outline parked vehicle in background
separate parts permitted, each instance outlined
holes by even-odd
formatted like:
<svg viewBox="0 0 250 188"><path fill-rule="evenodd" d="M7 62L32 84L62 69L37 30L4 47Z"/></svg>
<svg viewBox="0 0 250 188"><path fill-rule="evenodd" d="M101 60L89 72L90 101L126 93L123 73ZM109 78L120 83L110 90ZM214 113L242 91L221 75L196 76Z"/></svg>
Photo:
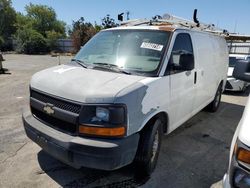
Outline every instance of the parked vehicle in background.
<svg viewBox="0 0 250 188"><path fill-rule="evenodd" d="M107 170L117 169L134 162L141 172L149 175L155 168L160 150L162 135L170 133L205 107L211 112L215 112L219 106L222 93L226 83L228 64L228 49L224 37L214 33L185 27L167 22L147 21L140 24L136 23L136 26L127 25L101 31L86 44L81 49L72 61L68 64L50 68L37 73L33 76L30 85L30 109L23 114L24 125L27 136L39 145L52 156L76 168L85 167Z"/></svg>
<svg viewBox="0 0 250 188"><path fill-rule="evenodd" d="M228 76L225 90L236 91L244 91L248 85L248 83L244 81L236 79L232 75L234 68L237 63L237 61L242 60L250 60L250 55L232 54L230 54L229 57L229 61Z"/></svg>
<svg viewBox="0 0 250 188"><path fill-rule="evenodd" d="M249 188L250 186L250 129L250 97L248 97L248 101L245 108L243 115L236 129L232 142L230 152L229 161L229 165L228 170L223 179L223 184L224 188ZM247 60L242 60L237 62L233 75L237 79L245 81L250 82L250 60L246 61Z"/></svg>

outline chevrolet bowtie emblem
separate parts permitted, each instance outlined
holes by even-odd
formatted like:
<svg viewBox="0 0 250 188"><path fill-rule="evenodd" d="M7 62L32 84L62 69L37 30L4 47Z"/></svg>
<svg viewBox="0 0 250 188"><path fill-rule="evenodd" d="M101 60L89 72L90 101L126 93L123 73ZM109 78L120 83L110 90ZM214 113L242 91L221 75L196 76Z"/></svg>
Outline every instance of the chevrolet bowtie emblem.
<svg viewBox="0 0 250 188"><path fill-rule="evenodd" d="M46 104L43 108L44 112L45 112L49 115L55 114L54 113L53 105Z"/></svg>

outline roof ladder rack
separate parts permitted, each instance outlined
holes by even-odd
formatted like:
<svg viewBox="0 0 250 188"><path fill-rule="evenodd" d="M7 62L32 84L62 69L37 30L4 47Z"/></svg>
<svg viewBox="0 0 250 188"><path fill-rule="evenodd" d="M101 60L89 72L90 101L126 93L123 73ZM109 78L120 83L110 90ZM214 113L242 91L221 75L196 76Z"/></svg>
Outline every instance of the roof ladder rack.
<svg viewBox="0 0 250 188"><path fill-rule="evenodd" d="M216 34L219 34L228 35L228 32L219 28L215 27L215 25L213 24L208 24L200 23L196 17L197 13L197 9L195 9L194 12L194 21L191 21L186 19L171 15L167 14L164 14L163 17L156 17L156 18L152 20L146 19L137 19L121 22L121 26L130 26L149 25L160 25L164 24L169 25L173 25L198 30L209 32Z"/></svg>

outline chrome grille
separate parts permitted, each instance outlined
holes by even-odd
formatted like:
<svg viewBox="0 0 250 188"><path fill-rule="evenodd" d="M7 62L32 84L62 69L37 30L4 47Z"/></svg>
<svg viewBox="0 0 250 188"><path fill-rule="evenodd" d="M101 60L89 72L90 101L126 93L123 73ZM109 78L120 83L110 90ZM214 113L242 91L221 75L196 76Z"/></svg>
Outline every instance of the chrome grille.
<svg viewBox="0 0 250 188"><path fill-rule="evenodd" d="M45 103L49 103L54 105L54 106L64 110L69 111L74 113L79 114L81 109L81 105L66 101L56 98L40 93L36 91L32 90L31 93L31 97Z"/></svg>

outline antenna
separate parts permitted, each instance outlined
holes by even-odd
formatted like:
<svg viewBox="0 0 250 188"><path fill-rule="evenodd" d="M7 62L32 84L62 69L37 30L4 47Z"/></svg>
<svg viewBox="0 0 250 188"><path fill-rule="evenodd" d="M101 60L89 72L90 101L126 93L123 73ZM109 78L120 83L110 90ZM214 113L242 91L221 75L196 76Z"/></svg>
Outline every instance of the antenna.
<svg viewBox="0 0 250 188"><path fill-rule="evenodd" d="M193 20L197 25L198 28L200 25L200 23L197 18L197 9L194 9L193 18Z"/></svg>
<svg viewBox="0 0 250 188"><path fill-rule="evenodd" d="M126 11L127 20L130 20L129 15L130 15L130 11Z"/></svg>
<svg viewBox="0 0 250 188"><path fill-rule="evenodd" d="M122 14L118 14L118 20L122 22L123 21L123 17L124 13L120 13Z"/></svg>

